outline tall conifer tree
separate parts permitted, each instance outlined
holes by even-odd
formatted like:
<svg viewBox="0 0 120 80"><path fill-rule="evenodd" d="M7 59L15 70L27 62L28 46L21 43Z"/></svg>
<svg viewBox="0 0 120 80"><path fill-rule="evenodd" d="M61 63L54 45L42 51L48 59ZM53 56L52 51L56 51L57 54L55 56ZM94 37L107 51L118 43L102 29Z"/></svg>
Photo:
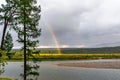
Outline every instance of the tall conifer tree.
<svg viewBox="0 0 120 80"><path fill-rule="evenodd" d="M18 14L16 14L16 17L15 15L14 20L12 24L14 25L14 29L18 34L18 39L17 41L22 44L24 44L24 48L23 46L24 50L24 80L26 80L28 75L31 74L29 75L33 74L37 74L35 73L37 72L33 71L33 68L35 69L37 68L34 68L35 67L29 65L27 62L29 60L29 56L32 56L33 58L32 51L36 46L39 41L40 40L35 39L38 38L40 36L41 30L40 28L39 30L37 26L39 25L40 13L41 9L39 5L38 7L36 3L38 2L35 0L20 0L17 5L17 10ZM38 67L37 65L36 67ZM29 70L30 68L31 70Z"/></svg>

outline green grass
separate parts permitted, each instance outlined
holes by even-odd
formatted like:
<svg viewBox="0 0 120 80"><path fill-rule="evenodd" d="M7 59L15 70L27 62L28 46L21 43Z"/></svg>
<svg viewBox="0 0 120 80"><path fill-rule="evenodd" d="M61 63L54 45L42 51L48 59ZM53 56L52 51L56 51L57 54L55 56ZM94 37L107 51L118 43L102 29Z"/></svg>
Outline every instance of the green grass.
<svg viewBox="0 0 120 80"><path fill-rule="evenodd" d="M120 60L120 54L39 54L41 55L37 55L35 56L42 60L77 60L90 59L114 59L112 58L117 59L119 58Z"/></svg>
<svg viewBox="0 0 120 80"><path fill-rule="evenodd" d="M114 54L103 54L101 53L97 54L99 53L93 54L74 54L76 53L70 54L47 54L41 53L43 54L32 54L39 60L79 60L92 59L120 59L120 54L118 53L119 54L112 53ZM12 61L16 60L14 61L18 60L16 61L23 60L23 58L24 58L22 54L16 54L10 59L9 59L6 57L7 60L14 60ZM33 57L29 58L32 59L32 58Z"/></svg>
<svg viewBox="0 0 120 80"><path fill-rule="evenodd" d="M5 78L0 78L0 80L11 80L13 79Z"/></svg>

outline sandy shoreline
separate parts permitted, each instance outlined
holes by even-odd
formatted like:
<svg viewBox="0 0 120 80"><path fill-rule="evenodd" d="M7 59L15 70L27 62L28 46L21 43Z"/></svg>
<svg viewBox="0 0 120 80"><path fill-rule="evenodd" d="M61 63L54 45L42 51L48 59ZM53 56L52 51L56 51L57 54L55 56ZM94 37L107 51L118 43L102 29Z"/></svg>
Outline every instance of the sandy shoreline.
<svg viewBox="0 0 120 80"><path fill-rule="evenodd" d="M77 67L90 68L98 68L111 69L120 69L120 61L109 61L105 62L82 62L68 63L60 63L56 65L61 66L73 67Z"/></svg>

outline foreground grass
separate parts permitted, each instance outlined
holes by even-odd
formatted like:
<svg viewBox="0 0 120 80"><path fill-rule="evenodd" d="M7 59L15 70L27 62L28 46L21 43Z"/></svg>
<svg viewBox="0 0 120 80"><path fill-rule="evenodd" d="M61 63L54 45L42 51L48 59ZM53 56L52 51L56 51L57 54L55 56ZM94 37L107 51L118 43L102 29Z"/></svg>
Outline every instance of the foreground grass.
<svg viewBox="0 0 120 80"><path fill-rule="evenodd" d="M0 80L11 80L13 79L5 78L0 78Z"/></svg>

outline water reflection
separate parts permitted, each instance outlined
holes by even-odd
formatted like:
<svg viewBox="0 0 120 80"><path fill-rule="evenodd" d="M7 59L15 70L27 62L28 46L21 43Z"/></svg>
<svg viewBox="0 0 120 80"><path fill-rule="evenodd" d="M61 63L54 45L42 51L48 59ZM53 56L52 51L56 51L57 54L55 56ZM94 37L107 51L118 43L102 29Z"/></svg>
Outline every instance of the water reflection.
<svg viewBox="0 0 120 80"><path fill-rule="evenodd" d="M4 73L5 71L5 69L4 68L7 63L5 63L7 62L1 59L0 60L0 75Z"/></svg>
<svg viewBox="0 0 120 80"><path fill-rule="evenodd" d="M7 77L16 79L21 80L23 80L21 76L20 78L20 73L23 73L23 68L21 67L23 64L23 62L8 62L8 66L7 64L4 69L5 69L5 72L0 76L3 77Z"/></svg>
<svg viewBox="0 0 120 80"><path fill-rule="evenodd" d="M4 68L5 72L1 75L0 76L1 77L5 77L12 78L18 80L23 80L23 76L24 72L23 74L24 70L24 65L23 67L24 63L22 62L8 62L8 66L7 64ZM27 62L27 79L30 80L39 80L39 65L37 65L38 63Z"/></svg>
<svg viewBox="0 0 120 80"><path fill-rule="evenodd" d="M38 80L39 74L39 64L38 66L37 62L33 62L29 61L27 63L26 69L27 67L26 72L27 80ZM25 74L21 73L20 76L24 77L24 75Z"/></svg>
<svg viewBox="0 0 120 80"><path fill-rule="evenodd" d="M40 75L38 76L38 80L120 80L120 70L118 69L93 69L87 68L71 67L65 67L57 66L56 64L60 63L73 62L80 62L78 61L42 61L44 62L40 62L36 63L41 66L40 67L38 71ZM21 76L20 78L20 73L23 73L23 69L22 69L21 65L23 65L23 62L8 62L8 66L7 64L5 68L6 71L0 76L10 77L15 79L22 80Z"/></svg>

